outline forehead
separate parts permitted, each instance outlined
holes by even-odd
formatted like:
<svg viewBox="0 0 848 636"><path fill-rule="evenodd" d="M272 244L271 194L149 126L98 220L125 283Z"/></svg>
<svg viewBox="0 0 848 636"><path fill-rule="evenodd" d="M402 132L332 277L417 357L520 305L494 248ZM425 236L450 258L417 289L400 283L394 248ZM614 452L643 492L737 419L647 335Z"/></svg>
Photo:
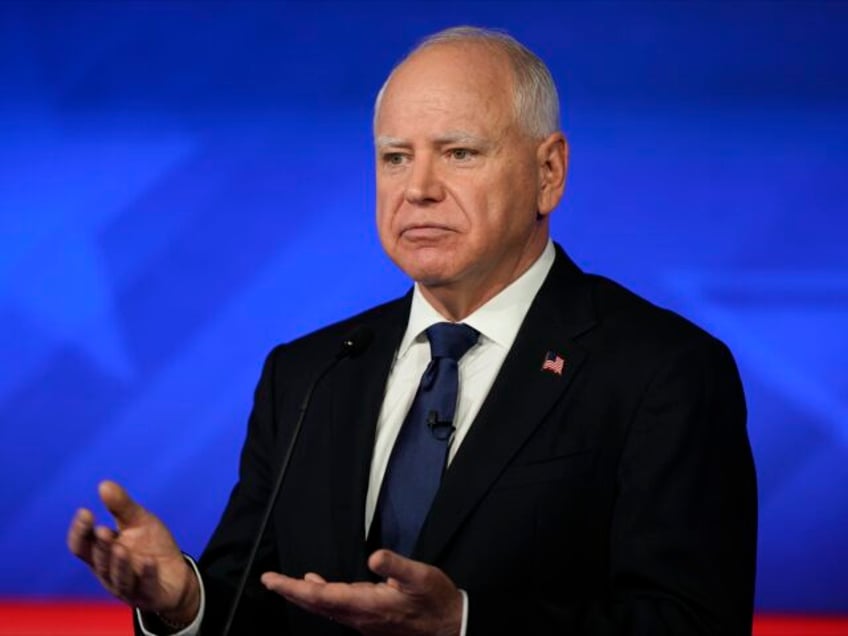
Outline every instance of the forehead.
<svg viewBox="0 0 848 636"><path fill-rule="evenodd" d="M431 46L415 53L397 68L386 85L375 120L375 132L379 135L408 135L415 132L442 132L446 129L474 132L494 132L509 126L515 121L513 73L506 55L489 47L471 43L452 43Z"/></svg>

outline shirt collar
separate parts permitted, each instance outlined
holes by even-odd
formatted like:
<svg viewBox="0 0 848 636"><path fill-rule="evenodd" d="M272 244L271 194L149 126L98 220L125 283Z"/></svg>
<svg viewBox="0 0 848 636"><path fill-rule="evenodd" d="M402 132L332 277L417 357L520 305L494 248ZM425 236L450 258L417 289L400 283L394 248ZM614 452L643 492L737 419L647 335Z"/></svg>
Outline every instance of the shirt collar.
<svg viewBox="0 0 848 636"><path fill-rule="evenodd" d="M555 259L555 250L551 239L537 260L517 279L467 317L462 322L474 328L485 338L508 350L512 345L528 310L549 272ZM398 360L405 356L412 344L426 338L424 332L432 325L447 320L424 297L416 283L414 288L408 323L397 353Z"/></svg>

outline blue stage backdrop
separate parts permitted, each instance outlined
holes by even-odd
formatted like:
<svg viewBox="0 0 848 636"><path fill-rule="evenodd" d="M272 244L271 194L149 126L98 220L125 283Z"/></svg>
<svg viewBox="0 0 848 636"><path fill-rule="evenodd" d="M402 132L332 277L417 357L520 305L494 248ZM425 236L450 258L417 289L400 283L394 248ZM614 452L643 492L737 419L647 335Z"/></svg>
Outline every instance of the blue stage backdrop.
<svg viewBox="0 0 848 636"><path fill-rule="evenodd" d="M702 325L729 343L740 365L749 401L750 428L759 474L761 517L757 603L760 611L848 611L848 219L848 4L815 2L613 3L476 2L198 3L157 2L33 2L0 4L0 420L4 431L0 460L0 595L100 597L94 578L64 549L65 526L78 505L94 505L97 480L116 478L169 523L188 552L202 550L233 482L254 384L270 347L405 291L409 283L384 259L375 236L370 110L376 91L395 61L424 34L463 22L506 29L536 50L549 64L560 86L572 162L567 195L553 221L553 234L586 270L605 274Z"/></svg>

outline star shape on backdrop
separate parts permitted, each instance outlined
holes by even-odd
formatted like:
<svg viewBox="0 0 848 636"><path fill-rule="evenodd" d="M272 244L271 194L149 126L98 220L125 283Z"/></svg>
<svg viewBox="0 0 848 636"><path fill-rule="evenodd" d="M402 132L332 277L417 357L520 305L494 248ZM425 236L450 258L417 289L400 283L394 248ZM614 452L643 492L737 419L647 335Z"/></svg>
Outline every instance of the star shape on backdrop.
<svg viewBox="0 0 848 636"><path fill-rule="evenodd" d="M5 174L0 192L0 291L0 308L16 316L52 347L32 347L30 359L19 361L14 384L24 383L52 348L73 346L105 372L122 379L131 378L134 368L123 338L108 264L99 244L99 237L126 209L188 153L189 143L179 138L157 140L107 131L70 133L53 130L46 126L36 129L30 121L26 136L9 139L0 148L0 163ZM0 383L0 395L11 388Z"/></svg>

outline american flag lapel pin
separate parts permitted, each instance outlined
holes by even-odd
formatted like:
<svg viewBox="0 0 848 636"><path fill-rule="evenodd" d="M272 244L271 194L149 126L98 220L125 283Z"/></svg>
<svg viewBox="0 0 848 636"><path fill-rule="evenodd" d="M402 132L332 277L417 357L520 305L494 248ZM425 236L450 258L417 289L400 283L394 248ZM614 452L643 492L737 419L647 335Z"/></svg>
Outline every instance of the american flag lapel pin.
<svg viewBox="0 0 848 636"><path fill-rule="evenodd" d="M565 359L561 356L552 351L548 351L545 356L541 369L542 371L546 371L561 376L565 366Z"/></svg>

